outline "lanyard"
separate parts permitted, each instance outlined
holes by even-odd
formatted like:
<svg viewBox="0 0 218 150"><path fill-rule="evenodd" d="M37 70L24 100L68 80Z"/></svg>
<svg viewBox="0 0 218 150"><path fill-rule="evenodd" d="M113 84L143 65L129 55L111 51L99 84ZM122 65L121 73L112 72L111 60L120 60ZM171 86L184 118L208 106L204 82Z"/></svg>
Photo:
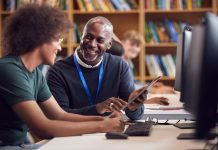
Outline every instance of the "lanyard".
<svg viewBox="0 0 218 150"><path fill-rule="evenodd" d="M88 101L90 105L93 105L94 104L94 100L91 95L87 85L81 69L80 68L77 60L75 54L74 56L74 62L76 66L78 72L84 88L86 93L88 97ZM98 87L96 95L95 99L96 98L97 98L101 85L102 81L104 68L103 65L103 60L100 66L100 69L98 81Z"/></svg>

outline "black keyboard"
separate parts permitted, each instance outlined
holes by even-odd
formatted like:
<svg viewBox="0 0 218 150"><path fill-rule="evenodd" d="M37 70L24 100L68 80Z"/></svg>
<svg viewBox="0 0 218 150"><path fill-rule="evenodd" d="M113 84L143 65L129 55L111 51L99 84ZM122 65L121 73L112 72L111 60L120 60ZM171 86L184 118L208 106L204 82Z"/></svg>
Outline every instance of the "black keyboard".
<svg viewBox="0 0 218 150"><path fill-rule="evenodd" d="M182 129L195 129L196 127L196 123L195 122L191 123L190 122L188 123L180 123L174 124L174 126L179 128Z"/></svg>
<svg viewBox="0 0 218 150"><path fill-rule="evenodd" d="M147 121L143 122L139 122L134 124L130 124L127 128L124 133L130 136L149 136L150 133L153 125L154 123L151 121Z"/></svg>

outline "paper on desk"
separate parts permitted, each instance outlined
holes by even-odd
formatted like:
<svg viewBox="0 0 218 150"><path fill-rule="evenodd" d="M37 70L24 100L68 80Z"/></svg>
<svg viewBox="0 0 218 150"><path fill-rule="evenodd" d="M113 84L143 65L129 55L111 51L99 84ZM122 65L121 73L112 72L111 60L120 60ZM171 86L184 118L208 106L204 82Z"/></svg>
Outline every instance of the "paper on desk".
<svg viewBox="0 0 218 150"><path fill-rule="evenodd" d="M145 109L144 112L144 114L148 114L146 115L153 114L190 114L190 113L184 110L185 109L173 110L157 110Z"/></svg>
<svg viewBox="0 0 218 150"><path fill-rule="evenodd" d="M178 100L180 99L180 94L181 93L177 92L174 94L153 94L149 93L147 96L147 98L160 97L165 97L169 99L173 99Z"/></svg>

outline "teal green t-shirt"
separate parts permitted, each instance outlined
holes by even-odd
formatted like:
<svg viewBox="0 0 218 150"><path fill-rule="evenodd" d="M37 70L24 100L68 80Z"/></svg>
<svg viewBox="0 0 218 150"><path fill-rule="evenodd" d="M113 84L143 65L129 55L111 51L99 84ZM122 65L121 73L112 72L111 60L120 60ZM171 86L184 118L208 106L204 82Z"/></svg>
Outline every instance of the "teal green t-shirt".
<svg viewBox="0 0 218 150"><path fill-rule="evenodd" d="M0 59L0 141L7 145L15 145L22 144L25 140L28 129L26 125L17 115L11 107L21 102L29 100L35 100L37 103L42 102L48 99L52 96L45 79L42 74L40 70L37 68L30 72L26 69L21 60L20 57L12 55L8 55Z"/></svg>

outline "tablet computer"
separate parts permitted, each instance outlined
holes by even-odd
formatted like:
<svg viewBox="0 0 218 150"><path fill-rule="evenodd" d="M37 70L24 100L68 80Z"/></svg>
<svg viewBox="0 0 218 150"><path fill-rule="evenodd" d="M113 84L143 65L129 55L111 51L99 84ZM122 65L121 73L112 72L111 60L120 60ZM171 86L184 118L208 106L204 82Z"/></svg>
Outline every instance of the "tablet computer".
<svg viewBox="0 0 218 150"><path fill-rule="evenodd" d="M155 83L162 77L160 76L159 76L156 78L142 89L137 95L133 97L128 101L127 105L125 105L122 109L122 110L126 108L126 106L127 108L129 104L130 104L141 96L146 93L147 94L149 90L154 84Z"/></svg>

